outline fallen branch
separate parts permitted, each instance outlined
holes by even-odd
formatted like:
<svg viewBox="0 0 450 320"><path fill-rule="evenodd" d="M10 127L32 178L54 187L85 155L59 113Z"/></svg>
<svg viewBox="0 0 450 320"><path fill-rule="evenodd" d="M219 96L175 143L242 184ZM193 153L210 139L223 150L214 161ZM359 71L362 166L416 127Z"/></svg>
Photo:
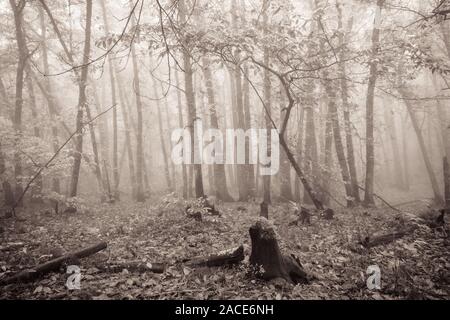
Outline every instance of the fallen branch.
<svg viewBox="0 0 450 320"><path fill-rule="evenodd" d="M244 248L242 244L241 246L215 254L208 256L204 256L187 259L183 260L182 262L190 266L201 267L203 266L210 267L227 266L240 263L244 258Z"/></svg>
<svg viewBox="0 0 450 320"><path fill-rule="evenodd" d="M145 273L143 272L163 273L165 269L165 264L161 263L153 263L138 261L130 261L126 262L111 263L105 266L99 267L99 269L104 271L111 272L121 272L125 269L131 272L140 272Z"/></svg>
<svg viewBox="0 0 450 320"><path fill-rule="evenodd" d="M79 259L87 257L96 253L106 248L108 243L102 242L97 244L78 251L72 252L34 267L34 268L21 271L10 277L4 279L0 281L0 285L4 285L13 283L18 282L22 282L31 281L45 274L59 269L61 265L74 259Z"/></svg>
<svg viewBox="0 0 450 320"><path fill-rule="evenodd" d="M414 225L410 227L399 231L395 231L390 233L378 235L377 234L370 236L365 237L361 242L362 245L366 248L372 248L380 245L384 245L390 243L399 239L403 237L408 234L412 233L416 228Z"/></svg>
<svg viewBox="0 0 450 320"><path fill-rule="evenodd" d="M4 246L0 246L0 251L15 251L20 248L26 245L22 242L16 242L14 243L9 243Z"/></svg>

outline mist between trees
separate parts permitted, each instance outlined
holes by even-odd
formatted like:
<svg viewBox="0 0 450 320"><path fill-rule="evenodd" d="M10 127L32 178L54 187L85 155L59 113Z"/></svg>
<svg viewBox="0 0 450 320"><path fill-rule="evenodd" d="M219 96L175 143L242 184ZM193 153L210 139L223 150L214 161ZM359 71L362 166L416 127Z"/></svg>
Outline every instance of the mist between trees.
<svg viewBox="0 0 450 320"><path fill-rule="evenodd" d="M130 200L139 202L171 191L185 198L213 195L225 201L261 198L269 204L273 198L310 204L320 209L337 204L373 206L376 193L392 200L422 197L444 203L443 159L450 153L448 95L449 26L443 11L436 11L439 2L390 0L366 1L291 1L287 0L231 1L98 1L64 2L10 0L0 5L2 37L1 41L0 109L1 133L0 156L3 202L6 208L17 208L27 203L84 197L106 201ZM272 133L258 140L259 153L251 142L238 145L245 151L228 155L224 150L224 141L208 145L215 158L225 157L226 161L172 161L174 150L183 147L185 160L193 159L202 140L194 131L195 123L201 121L204 130L225 137L229 129L245 132L262 129ZM264 172L271 165L273 169L269 176Z"/></svg>

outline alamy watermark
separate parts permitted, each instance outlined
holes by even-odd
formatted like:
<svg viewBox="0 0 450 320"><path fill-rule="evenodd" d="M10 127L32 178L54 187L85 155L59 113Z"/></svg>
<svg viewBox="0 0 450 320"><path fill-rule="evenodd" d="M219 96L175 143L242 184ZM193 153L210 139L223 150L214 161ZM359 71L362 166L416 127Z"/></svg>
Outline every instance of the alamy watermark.
<svg viewBox="0 0 450 320"><path fill-rule="evenodd" d="M66 285L67 289L72 290L80 290L81 288L81 271L78 265L68 265L67 268L66 273L71 275L67 278L66 283Z"/></svg>
<svg viewBox="0 0 450 320"><path fill-rule="evenodd" d="M194 141L192 141L191 133L189 129L178 128L173 131L171 137L174 146L172 150L171 157L174 164L205 164L209 165L214 164L260 164L260 175L275 175L279 169L279 164L280 146L278 132L274 129L249 129L245 131L242 129L226 129L225 133L218 129L211 128L204 130L201 120L194 121Z"/></svg>
<svg viewBox="0 0 450 320"><path fill-rule="evenodd" d="M366 273L368 276L366 283L369 290L380 290L381 288L381 273L380 269L378 265L371 265L367 267Z"/></svg>

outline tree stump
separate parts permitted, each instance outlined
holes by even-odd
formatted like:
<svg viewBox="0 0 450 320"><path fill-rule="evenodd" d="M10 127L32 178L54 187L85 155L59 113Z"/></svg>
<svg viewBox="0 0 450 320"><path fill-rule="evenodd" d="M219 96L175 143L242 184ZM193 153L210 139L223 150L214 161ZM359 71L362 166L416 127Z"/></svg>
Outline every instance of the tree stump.
<svg viewBox="0 0 450 320"><path fill-rule="evenodd" d="M279 278L283 279L292 284L303 283L308 282L307 275L300 263L298 259L293 256L283 256L280 251L276 237L276 234L273 228L266 219L262 219L249 229L250 237L251 237L252 249L250 259L250 264L255 274L265 280L270 280Z"/></svg>

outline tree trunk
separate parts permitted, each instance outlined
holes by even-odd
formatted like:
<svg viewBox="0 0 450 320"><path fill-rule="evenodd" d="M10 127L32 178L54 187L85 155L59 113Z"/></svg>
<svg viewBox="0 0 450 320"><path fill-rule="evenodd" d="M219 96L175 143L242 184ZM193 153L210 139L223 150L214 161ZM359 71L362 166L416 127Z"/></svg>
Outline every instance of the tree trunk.
<svg viewBox="0 0 450 320"><path fill-rule="evenodd" d="M250 143L246 142L245 146L246 146L245 150L246 154L246 179L248 191L248 197L253 197L256 195L255 178L255 169L253 164L250 164L250 157L249 159L250 151ZM245 130L251 129L252 126L251 121L250 93L249 82L248 80L245 80L243 86L243 100L245 116L244 122L244 126ZM249 76L248 67L244 66L244 71L248 78Z"/></svg>
<svg viewBox="0 0 450 320"><path fill-rule="evenodd" d="M331 180L332 160L333 131L333 127L332 114L330 109L330 105L332 102L328 98L328 106L326 114L325 129L324 134L325 138L324 151L324 163L322 177L321 197L324 204L329 205L329 188Z"/></svg>
<svg viewBox="0 0 450 320"><path fill-rule="evenodd" d="M249 73L249 69L246 63L243 71L245 75L243 86L243 99L244 121L244 129L247 130L251 128L252 124L250 98L250 94ZM248 197L256 197L255 174L255 166L250 163L249 153L250 149L250 145L247 141L245 145L246 146L245 150L246 154L245 178L247 185L247 189ZM245 1L241 1L240 6L242 25L245 26L247 22L246 19L247 13Z"/></svg>
<svg viewBox="0 0 450 320"><path fill-rule="evenodd" d="M171 134L172 130L171 123L169 116L169 109L170 111L169 102L169 95L167 95L164 99L165 107L162 111L164 118L164 122L166 123L167 127L166 133L165 135L166 139L165 139L170 149L169 150L173 150L173 143L171 140ZM170 161L170 168L172 187L171 191L176 191L177 187L177 181L176 177L175 166L173 161ZM169 151L169 156L171 156L171 152ZM161 89L163 88L161 84Z"/></svg>
<svg viewBox="0 0 450 320"><path fill-rule="evenodd" d="M117 108L113 108L112 112L113 114L113 167L114 189L114 198L118 199L119 176L118 165L118 142L117 119ZM115 67L112 58L111 54L108 55L109 77L110 80L112 105L116 105L117 103L116 89L114 76L115 74ZM105 0L101 0L101 3L103 19L105 32L105 36L108 36L110 33L109 21L108 20L105 3Z"/></svg>
<svg viewBox="0 0 450 320"><path fill-rule="evenodd" d="M365 188L364 205L369 206L374 205L374 199L373 195L374 191L374 178L375 158L374 135L374 96L375 86L378 74L377 67L378 64L376 59L378 54L380 39L380 33L379 24L381 20L381 10L385 0L377 0L377 7L372 36L372 41L371 56L368 87L366 99L366 165Z"/></svg>
<svg viewBox="0 0 450 320"><path fill-rule="evenodd" d="M122 84L123 82L120 76L121 75L117 75L116 80L118 83L119 94L120 106L122 113L122 117L124 122L125 130L125 140L127 152L127 157L130 175L131 192L133 200L137 198L137 185L135 165L132 145L131 130L132 130L130 124L129 115L127 110L130 110L129 106L126 101L125 97L124 88Z"/></svg>
<svg viewBox="0 0 450 320"><path fill-rule="evenodd" d="M292 193L291 180L291 167L289 161L286 156L286 155L283 151L280 155L280 188L281 198L286 201L295 201ZM283 106L286 104L284 92L284 88L280 86L280 105ZM286 114L285 110L281 110L280 121L281 125L285 120ZM287 140L287 129L284 133L284 139Z"/></svg>
<svg viewBox="0 0 450 320"><path fill-rule="evenodd" d="M412 124L418 140L419 145L428 174L433 191L434 195L434 199L436 203L441 204L443 203L443 198L439 190L439 186L434 172L432 166L425 144L421 130L418 121L414 112L413 107L411 103L408 99L409 95L403 87L399 89L401 95L404 100Z"/></svg>
<svg viewBox="0 0 450 320"><path fill-rule="evenodd" d="M134 80L133 79L136 103L137 121L137 127L136 138L137 142L136 147L136 176L137 180L136 201L139 202L144 202L145 198L143 189L144 169L144 162L143 139L143 106L141 96L139 70L135 47L134 42L131 45L131 55L132 59ZM131 19L131 26L132 30L135 26L135 22L134 19ZM130 9L133 3L130 2Z"/></svg>
<svg viewBox="0 0 450 320"><path fill-rule="evenodd" d="M204 66L203 71L205 78L205 84L207 93L208 103L208 108L210 115L211 128L215 129L219 129L219 126L217 114L212 76L210 68L210 62L208 58L204 57L203 60L203 64ZM228 202L234 201L230 195L227 188L227 181L225 171L225 164L220 164L214 163L213 167L214 171L214 187L216 196L223 201Z"/></svg>
<svg viewBox="0 0 450 320"><path fill-rule="evenodd" d="M272 125L270 120L271 114L271 86L270 73L268 69L264 69L263 83L264 97L265 111L264 111L265 124L267 131L267 157L271 157L271 133ZM268 204L272 203L271 202L271 175L265 175L262 177L263 183L263 201ZM267 12L269 8L269 0L264 0L262 13L263 17L263 21L264 35L267 35L268 31L268 17ZM264 64L268 66L270 62L269 51L266 46L263 51L264 51Z"/></svg>
<svg viewBox="0 0 450 320"><path fill-rule="evenodd" d="M405 117L405 118L402 122L402 155L404 174L404 180L405 184L404 187L406 191L409 191L410 186L409 185L409 167L408 160L409 162L408 150L408 146L407 141L408 143L407 128L407 113Z"/></svg>
<svg viewBox="0 0 450 320"><path fill-rule="evenodd" d="M328 96L328 106L332 124L332 128L334 139L336 154L339 164L341 173L345 188L346 196L347 207L352 207L354 204L353 198L354 199L353 191L350 179L349 169L348 168L341 136L339 118L338 111L335 100L336 100L336 95L331 83L327 82L325 83L326 89Z"/></svg>
<svg viewBox="0 0 450 320"><path fill-rule="evenodd" d="M183 50L183 64L185 75L185 89L186 99L188 107L188 124L190 129L191 137L191 141L192 157L195 161L195 150L194 146L196 145L195 140L199 138L194 135L195 123L197 119L197 114L196 110L195 97L193 83L193 72L191 62L191 57L188 51L189 44L184 43ZM195 179L195 197L197 198L204 197L203 181L202 174L202 168L201 164L195 164L194 162L193 167ZM186 13L185 0L180 0L178 4L179 4L179 15L180 23L185 23L186 17Z"/></svg>
<svg viewBox="0 0 450 320"><path fill-rule="evenodd" d="M445 203L445 207L448 213L450 209L450 165L447 157L443 157L443 169L444 189Z"/></svg>
<svg viewBox="0 0 450 320"><path fill-rule="evenodd" d="M94 171L97 181L99 190L102 195L103 196L106 191L105 189L104 191L104 183L102 178L98 148L97 141L94 124L92 121L92 116L90 111L90 107L87 103L86 106L86 115L89 122L89 129L92 147L94 158ZM108 200L111 201L111 199Z"/></svg>
<svg viewBox="0 0 450 320"><path fill-rule="evenodd" d="M361 200L359 192L357 174L355 157L352 134L352 124L350 118L350 110L349 93L346 76L346 66L345 62L347 49L344 44L347 43L347 38L344 32L339 32L339 46L342 48L339 54L340 59L339 68L341 96L343 108L344 125L346 141L347 157L348 165L353 196L356 203L360 203ZM342 12L340 4L337 4L338 14L338 20L339 28L342 29ZM347 32L350 33L353 25L353 17L350 17L347 28Z"/></svg>
<svg viewBox="0 0 450 320"><path fill-rule="evenodd" d="M405 183L403 177L403 171L402 164L400 160L400 151L397 136L394 114L392 109L389 105L385 105L384 110L385 120L390 139L392 149L394 170L395 172L394 174L395 186L400 189L404 188Z"/></svg>
<svg viewBox="0 0 450 320"><path fill-rule="evenodd" d="M290 150L287 144L282 135L280 135L279 138L280 144L283 148L286 153L287 156L298 177L302 183L305 190L305 192L309 197L316 208L320 210L324 210L324 207L322 203L317 197L316 193L315 192L306 178L294 156Z"/></svg>
<svg viewBox="0 0 450 320"><path fill-rule="evenodd" d="M16 144L19 145L19 142L22 137L22 117L23 97L24 73L27 57L27 50L25 38L23 30L23 12L27 1L18 1L16 4L16 0L9 0L14 16L15 31L18 53L18 61L16 73L15 92L15 98L14 121L13 121L16 138ZM22 169L21 158L18 150L15 150L14 157L14 172L16 183L15 189L16 197L18 197L23 193L22 178ZM20 203L15 205L22 205Z"/></svg>
<svg viewBox="0 0 450 320"><path fill-rule="evenodd" d="M306 108L302 107L300 113L297 130L298 131L297 136L297 144L296 148L297 158L299 163L303 163L303 129L304 119L305 109ZM294 191L295 197L297 202L301 203L301 192L300 179L297 177L295 180Z"/></svg>
<svg viewBox="0 0 450 320"><path fill-rule="evenodd" d="M103 188L105 192L105 196L107 196L109 202L110 192L106 193L110 188L107 185L105 177L107 173L108 169L109 157L109 149L108 145L109 141L108 137L109 137L108 123L107 122L106 117L101 117L98 121L99 132L100 158L101 167L103 168L102 180L103 182ZM96 87L95 83L91 77L90 82L93 96L94 100L94 107L98 115L102 112L100 98L99 100L97 85ZM123 108L122 101L120 107ZM104 198L102 201L106 199Z"/></svg>
<svg viewBox="0 0 450 320"><path fill-rule="evenodd" d="M5 156L2 150L1 143L0 146L0 175L2 178L2 186L4 194L4 204L9 207L13 207L15 203L14 193L13 192L10 183L5 175L6 169Z"/></svg>
<svg viewBox="0 0 450 320"><path fill-rule="evenodd" d="M175 77L177 89L177 104L178 114L179 128L184 128L183 114L182 109L182 102L180 89L180 84L178 70L175 70ZM182 182L183 180L182 190L183 198L186 199L188 198L188 179L187 174L186 165L183 161L182 166Z"/></svg>
<svg viewBox="0 0 450 320"><path fill-rule="evenodd" d="M157 107L158 125L160 137L161 149L163 157L164 165L164 172L167 185L169 191L173 191L173 187L170 175L169 166L169 162L170 160L167 153L167 149L166 142L164 138L164 131L163 127L160 102L158 98L158 93L156 87L156 83L153 83L153 93L155 101Z"/></svg>
<svg viewBox="0 0 450 320"><path fill-rule="evenodd" d="M35 93L31 77L28 71L25 78L29 95L30 101L30 107L33 120L34 123L33 128L34 136L37 138L42 139L41 130L40 132L39 123L36 99ZM31 201L37 203L42 202L42 198L43 182L42 175L39 175L36 179L31 191ZM37 171L40 168L36 168Z"/></svg>
<svg viewBox="0 0 450 320"><path fill-rule="evenodd" d="M240 59L240 51L235 49L234 53L234 57L238 64L234 66L233 75L236 88L234 99L236 99L236 108L235 110L237 118L236 129L245 129L245 118L243 101L242 80L239 61ZM239 201L247 201L249 196L248 191L247 174L246 165L240 164L236 164L237 173L237 177L239 197ZM232 22L232 30L237 31L238 27L238 23L237 21L238 17L236 0L232 0L231 6Z"/></svg>
<svg viewBox="0 0 450 320"><path fill-rule="evenodd" d="M83 66L81 69L81 76L79 84L79 92L76 122L76 129L78 133L75 138L76 149L73 156L74 162L73 164L69 196L74 197L77 195L79 175L80 171L83 143L83 135L81 131L83 124L83 114L85 106L87 102L86 95L86 90L88 70L88 65L90 52L91 40L92 5L92 0L86 0L86 16L85 33L83 57Z"/></svg>

